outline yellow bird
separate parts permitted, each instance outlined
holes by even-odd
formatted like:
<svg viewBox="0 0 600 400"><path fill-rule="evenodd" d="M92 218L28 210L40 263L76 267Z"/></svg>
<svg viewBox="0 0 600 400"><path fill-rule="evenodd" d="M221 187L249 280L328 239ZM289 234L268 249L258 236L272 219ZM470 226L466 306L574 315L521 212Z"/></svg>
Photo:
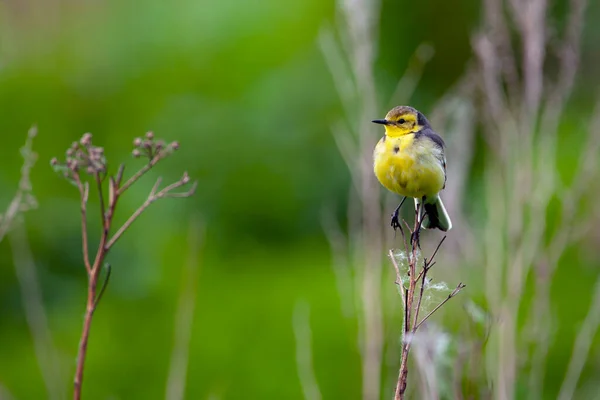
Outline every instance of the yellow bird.
<svg viewBox="0 0 600 400"><path fill-rule="evenodd" d="M405 197L392 215L391 225L395 229L399 227L398 212L406 197L415 198L415 204L420 213L419 218L424 228L437 228L443 231L448 231L452 226L451 221L439 196L439 192L445 188L446 178L446 161L444 153L445 144L443 140L431 127L425 116L414 108L406 106L398 106L389 111L384 118L371 121L385 126L385 134L375 147L374 154L374 172L381 184L387 189Z"/></svg>

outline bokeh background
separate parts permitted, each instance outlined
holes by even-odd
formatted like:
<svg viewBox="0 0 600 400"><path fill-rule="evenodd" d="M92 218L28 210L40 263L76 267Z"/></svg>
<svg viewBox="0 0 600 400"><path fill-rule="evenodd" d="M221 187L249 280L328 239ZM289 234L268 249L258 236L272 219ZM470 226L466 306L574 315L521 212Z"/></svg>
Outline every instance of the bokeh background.
<svg viewBox="0 0 600 400"><path fill-rule="evenodd" d="M150 130L167 141L178 140L182 148L147 175L119 204L117 221L123 222L144 199L157 176L176 181L185 170L198 182L197 194L190 199L170 199L153 204L110 253L111 282L94 317L86 367L83 397L93 399L137 399L178 398L166 396L179 315L188 308L190 335L184 394L189 399L278 399L319 398L303 391L303 354L313 361L311 370L323 399L362 398L361 325L359 298L344 304L344 283L361 282L349 264L350 281L336 279L336 253L324 231L323 220L339 222L339 233L351 232L352 179L331 130L341 120L358 125L361 112L343 104L320 40L328 30L336 33L342 19L335 1L181 1L174 2L2 0L0 6L0 204L7 207L17 189L22 161L19 151L32 124L40 130L32 145L39 158L30 175L38 207L24 214L25 228L0 242L0 399L69 398L86 297L86 275L81 260L80 216L77 190L53 171L48 161L63 154L71 143L90 131L96 144L103 146L113 169L122 160L130 173L144 163L131 157L132 140ZM371 119L383 117L399 81L409 67L423 73L409 102L427 115L473 63L472 36L482 22L480 1L420 2L383 0L373 17L380 21L372 35L375 58L373 71L376 105ZM597 256L599 230L593 229L566 249L551 284L553 326L543 370L545 386L540 398L556 398L573 350L573 343L590 304L600 261ZM480 343L502 321L488 309L483 265L468 269L451 246L441 250L436 268L450 287L462 280L469 287L431 320L449 343ZM597 94L600 29L600 3L589 2L581 48L581 67L561 125L558 167L563 175L572 176ZM384 318L380 398L391 397L398 369L401 313L393 272L382 248L381 302ZM41 291L48 332L36 349L16 262L24 241L30 249ZM487 143L478 133L468 144L476 155L467 167L462 207L477 225L485 207L481 201ZM451 381L475 398L488 397L495 380L466 368L465 378L441 374L440 397L457 399ZM596 332L576 393L583 399L600 390L600 342ZM549 7L548 20L560 29L566 22L568 1L555 1ZM515 396L529 399L527 367L518 375ZM98 239L99 223L92 199L90 217L91 241ZM425 44L428 63L413 68L415 50ZM533 269L525 285L524 310L533 297ZM474 309L491 321L471 330ZM527 364L529 346L523 344L519 368ZM589 193L584 213L594 208L594 193ZM550 223L559 217L550 208L544 216ZM426 233L425 240L440 240L438 232ZM382 134L375 126L368 133L375 139ZM447 293L433 294L430 307ZM386 230L390 246L397 246L397 240ZM445 267L444 252L455 254ZM458 363L454 353L445 362ZM396 200L386 195L388 207ZM483 361L471 367L482 369Z"/></svg>

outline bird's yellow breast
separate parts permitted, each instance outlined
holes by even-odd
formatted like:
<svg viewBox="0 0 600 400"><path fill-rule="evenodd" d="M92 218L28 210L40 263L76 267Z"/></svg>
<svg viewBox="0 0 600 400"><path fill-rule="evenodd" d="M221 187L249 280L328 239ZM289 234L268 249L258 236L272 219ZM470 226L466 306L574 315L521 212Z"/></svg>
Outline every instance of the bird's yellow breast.
<svg viewBox="0 0 600 400"><path fill-rule="evenodd" d="M430 197L434 196L444 187L445 179L445 171L441 161L443 158L442 149L438 148L432 141L426 138L414 138L416 134L412 133L398 137L390 137L384 136L378 143L374 152L374 172L381 184L389 190L403 196L418 198L425 196Z"/></svg>

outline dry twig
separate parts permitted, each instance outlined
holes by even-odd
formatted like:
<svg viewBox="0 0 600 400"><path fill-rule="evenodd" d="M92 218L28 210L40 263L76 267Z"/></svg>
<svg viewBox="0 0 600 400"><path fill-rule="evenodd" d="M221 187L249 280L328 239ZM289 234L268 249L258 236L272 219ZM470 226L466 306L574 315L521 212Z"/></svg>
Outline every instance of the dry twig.
<svg viewBox="0 0 600 400"><path fill-rule="evenodd" d="M148 132L144 139L138 137L134 141L133 157L145 157L150 161L123 184L122 181L125 167L122 163L115 175L109 177L103 148L92 144L92 135L88 133L84 134L79 142L74 142L66 153L66 160L63 164L54 158L51 162L55 169L78 188L80 195L82 226L81 225L83 259L88 275L88 293L83 328L80 340L74 384L74 399L80 399L87 348L92 318L103 290L106 286L106 281L98 291L100 275L107 254L122 235L141 214L156 200L169 197L189 197L194 193L196 186L195 181L188 191L182 192L174 191L191 182L187 172L177 181L159 190L161 180L159 178L145 201L111 237L113 219L120 196L157 163L170 155L180 147L176 141L166 145L162 140L155 140L152 132ZM98 191L102 229L99 242L94 259L90 258L88 243L87 210L90 187L85 175L90 176ZM107 177L108 179L108 195L106 200L104 192Z"/></svg>
<svg viewBox="0 0 600 400"><path fill-rule="evenodd" d="M403 279L402 272L391 249L389 253L396 275L395 283L399 286L404 308L403 337L401 351L401 360L399 373L395 391L395 400L404 399L407 386L408 368L408 358L410 353L411 343L417 331L423 324L427 320L448 301L459 293L466 285L459 283L455 289L440 303L419 321L419 315L425 290L430 281L427 280L427 274L435 263L435 258L446 237L442 238L429 258L424 258L420 268L418 259L419 247L418 239L421 226L419 219L419 210L416 209L415 222L412 230L404 220L403 222L407 225L407 229L410 233L410 242L408 247L404 230L401 231L405 248L410 250L405 252L408 267L407 276ZM408 283L408 289L404 285L404 281Z"/></svg>
<svg viewBox="0 0 600 400"><path fill-rule="evenodd" d="M346 263L344 255L336 254L336 275L340 286L347 284L345 266L357 265L355 285L362 307L358 314L359 320L359 341L361 346L363 391L362 396L364 400L380 399L381 370L384 328L381 294L382 254L385 241L383 233L384 219L381 207L379 187L372 171L372 152L377 139L370 121L381 112L378 107L373 71L375 54L377 49L375 36L378 25L379 2L364 0L338 0L338 7L342 18L339 32L326 28L322 30L319 40L322 52L329 67L345 113L345 120L333 124L331 129L338 148L350 172L354 191L350 195L348 245L340 245L340 233L335 224L328 222L326 230L334 251L354 250L353 258ZM407 102L416 88L425 65L433 55L433 48L426 43L417 48L391 99L394 104ZM346 265L339 266L339 260L344 260ZM351 298L341 291L344 299Z"/></svg>
<svg viewBox="0 0 600 400"><path fill-rule="evenodd" d="M544 363L550 342L551 320L549 316L550 284L558 260L568 244L573 242L573 227L582 227L574 211L585 191L579 189L579 182L589 182L590 176L595 176L598 142L597 129L590 128L585 149L580 159L582 167L572 188L563 188L557 168L560 152L557 147L558 127L573 89L580 58L579 49L587 0L570 0L563 37L555 47L548 39L548 33L555 28L548 21L548 0L484 0L484 24L472 43L479 62L478 82L487 120L482 127L493 157L488 157L484 178L488 216L484 229L480 260L487 266L486 293L491 312L502 321L497 330L498 340L490 343L498 347L487 354L498 354L498 359L488 362L495 398L514 398L520 360L517 321L528 274L535 267L535 294L531 314L526 323L531 333L533 349L530 376L531 398L542 398ZM551 201L557 199L562 202L561 222L552 232L548 232L546 217ZM552 79L544 70L544 60L557 48L558 74ZM519 60L513 55L519 50L523 53ZM503 12L506 6L511 13Z"/></svg>

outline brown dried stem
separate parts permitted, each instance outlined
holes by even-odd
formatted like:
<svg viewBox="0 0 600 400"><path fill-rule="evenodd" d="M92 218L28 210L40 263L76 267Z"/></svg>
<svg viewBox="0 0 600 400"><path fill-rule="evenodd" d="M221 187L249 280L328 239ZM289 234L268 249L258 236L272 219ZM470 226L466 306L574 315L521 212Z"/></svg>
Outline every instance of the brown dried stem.
<svg viewBox="0 0 600 400"><path fill-rule="evenodd" d="M60 163L54 158L51 163L66 178L76 185L79 191L82 222L82 249L84 262L88 276L88 289L85 315L78 353L74 384L74 399L81 399L84 367L93 315L108 281L109 271L98 292L98 285L104 261L110 249L138 217L146 210L149 205L160 198L175 197L189 197L194 193L196 183L186 192L177 192L173 191L191 182L186 172L180 180L158 191L159 179L151 191L147 199L111 237L110 233L117 204L122 194L155 165L179 147L177 141L165 146L162 141L154 141L153 133L148 132L144 140L139 138L134 141L135 149L132 154L136 157L145 156L149 159L148 163L132 176L125 184L121 185L125 165L120 166L116 175L109 177L108 198L105 204L104 188L107 166L103 148L92 145L92 134L84 134L79 143L75 142L67 152L66 163ZM89 197L89 182L84 180L82 171L90 175L98 190L100 214L102 228L99 242L93 264L90 260L88 239L87 208Z"/></svg>
<svg viewBox="0 0 600 400"><path fill-rule="evenodd" d="M408 288L404 287L402 273L392 249L389 253L396 275L395 283L401 286L400 290L404 308L403 337L401 351L401 360L398 378L395 391L395 400L404 399L407 385L408 369L408 359L413 338L423 323L449 300L460 292L466 286L461 283L438 305L419 322L418 317L422 306L422 302L426 286L428 283L427 274L435 263L435 258L446 237L442 238L429 258L424 258L421 269L417 274L418 261L417 257L419 246L418 239L421 228L421 221L423 217L419 218L419 209L416 209L415 225L411 230L407 223L403 221L410 233L410 253L406 250L407 263L408 267L407 275ZM401 230L404 246L408 249L406 237L403 230Z"/></svg>

